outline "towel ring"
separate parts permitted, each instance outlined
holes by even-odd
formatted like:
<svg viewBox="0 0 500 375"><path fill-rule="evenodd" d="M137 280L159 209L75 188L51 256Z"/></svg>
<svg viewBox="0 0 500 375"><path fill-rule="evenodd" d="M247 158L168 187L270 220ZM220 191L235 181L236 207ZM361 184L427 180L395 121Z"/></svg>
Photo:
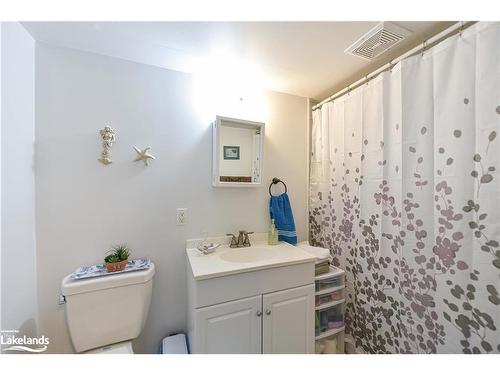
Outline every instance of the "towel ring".
<svg viewBox="0 0 500 375"><path fill-rule="evenodd" d="M282 183L285 189L285 193L287 193L287 187L285 183L281 180L275 177L272 180L271 184L269 186L269 192L270 196L274 196L273 195L271 191L272 185L280 183Z"/></svg>

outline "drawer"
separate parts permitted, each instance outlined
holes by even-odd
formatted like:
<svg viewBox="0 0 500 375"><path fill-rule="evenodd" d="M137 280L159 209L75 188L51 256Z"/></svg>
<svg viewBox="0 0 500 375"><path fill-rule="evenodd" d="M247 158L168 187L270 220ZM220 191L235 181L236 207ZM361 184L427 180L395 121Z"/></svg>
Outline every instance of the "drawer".
<svg viewBox="0 0 500 375"><path fill-rule="evenodd" d="M337 290L324 293L321 294L317 293L315 297L315 306L318 307L322 305L328 304L344 300L344 289L340 289L342 290Z"/></svg>
<svg viewBox="0 0 500 375"><path fill-rule="evenodd" d="M323 334L329 331L336 332L344 326L343 318L344 310L344 303L333 305L322 309L316 309L315 316L315 335L318 336Z"/></svg>
<svg viewBox="0 0 500 375"><path fill-rule="evenodd" d="M191 275L188 278L188 288L190 300L190 306L197 308L208 306L257 295L313 284L314 282L314 262L289 265L280 267L258 270L199 280L195 280L192 276L191 269L188 261L188 271Z"/></svg>
<svg viewBox="0 0 500 375"><path fill-rule="evenodd" d="M329 290L333 288L337 288L345 286L344 285L344 276L345 275L341 274L339 275L335 275L325 278L317 279L316 282L316 292L319 292Z"/></svg>
<svg viewBox="0 0 500 375"><path fill-rule="evenodd" d="M315 345L315 354L344 354L344 331L316 340Z"/></svg>

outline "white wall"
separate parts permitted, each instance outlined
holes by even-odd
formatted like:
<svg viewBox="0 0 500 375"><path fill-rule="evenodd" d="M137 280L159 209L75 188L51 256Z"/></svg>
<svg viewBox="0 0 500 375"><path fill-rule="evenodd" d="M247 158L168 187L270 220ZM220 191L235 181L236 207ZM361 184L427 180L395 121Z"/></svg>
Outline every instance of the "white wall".
<svg viewBox="0 0 500 375"><path fill-rule="evenodd" d="M3 102L3 96L2 73L3 47L2 38L3 22L0 22L0 167L1 169L2 155L2 140L3 118L2 112ZM2 306L2 300L1 296L2 290L2 264L1 247L0 250L0 330L2 330L2 321L3 323L2 314L3 309ZM0 168L0 247L2 243L2 217L1 213L2 209L2 174Z"/></svg>
<svg viewBox="0 0 500 375"><path fill-rule="evenodd" d="M269 224L267 183L275 175L287 182L300 239L305 239L307 232L307 159L306 98L266 91L264 98L268 106L264 168L264 186L260 188L215 188L211 186L211 130L209 123L197 116L193 82L190 75L88 53L36 44L36 180L39 316L41 333L51 337L51 352L70 352L71 348L63 310L57 307L60 280L80 265L99 263L110 244L125 242L134 250L133 257L150 256L157 266L150 313L143 335L134 343L137 352L155 352L162 336L186 329L186 282L185 239L199 236L205 230L214 236L243 229L266 232ZM98 131L107 124L116 129L116 142L112 150L113 164L106 167L97 162L101 148ZM141 147L151 146L156 159L147 169L142 163L134 163L133 145ZM176 207L188 207L188 225L175 226Z"/></svg>
<svg viewBox="0 0 500 375"><path fill-rule="evenodd" d="M1 144L1 251L1 269L2 329L19 329L20 333L29 335L36 334L37 300L36 287L35 218L35 188L33 164L34 156L34 40L19 23L3 22L1 26Z"/></svg>

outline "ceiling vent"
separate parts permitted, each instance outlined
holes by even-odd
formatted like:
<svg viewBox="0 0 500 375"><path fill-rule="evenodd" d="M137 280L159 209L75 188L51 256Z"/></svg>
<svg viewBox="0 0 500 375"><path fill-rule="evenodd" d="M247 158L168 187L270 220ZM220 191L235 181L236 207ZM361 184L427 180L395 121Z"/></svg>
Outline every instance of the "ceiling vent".
<svg viewBox="0 0 500 375"><path fill-rule="evenodd" d="M381 22L376 26L364 35L343 52L368 60L372 60L374 59L402 41L406 37L411 33L409 30L390 22Z"/></svg>

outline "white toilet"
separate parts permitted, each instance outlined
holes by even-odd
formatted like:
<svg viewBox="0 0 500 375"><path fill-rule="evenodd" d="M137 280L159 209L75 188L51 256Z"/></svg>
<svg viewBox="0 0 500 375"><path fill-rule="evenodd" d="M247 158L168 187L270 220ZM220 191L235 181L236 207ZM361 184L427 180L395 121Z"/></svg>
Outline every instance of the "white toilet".
<svg viewBox="0 0 500 375"><path fill-rule="evenodd" d="M155 270L153 262L147 270L130 272L76 281L72 280L69 275L62 280L62 292L66 300L66 318L72 342L76 352L99 353L107 354L116 353L133 353L131 342L134 338L138 337L144 327L150 305L152 289L152 283Z"/></svg>

